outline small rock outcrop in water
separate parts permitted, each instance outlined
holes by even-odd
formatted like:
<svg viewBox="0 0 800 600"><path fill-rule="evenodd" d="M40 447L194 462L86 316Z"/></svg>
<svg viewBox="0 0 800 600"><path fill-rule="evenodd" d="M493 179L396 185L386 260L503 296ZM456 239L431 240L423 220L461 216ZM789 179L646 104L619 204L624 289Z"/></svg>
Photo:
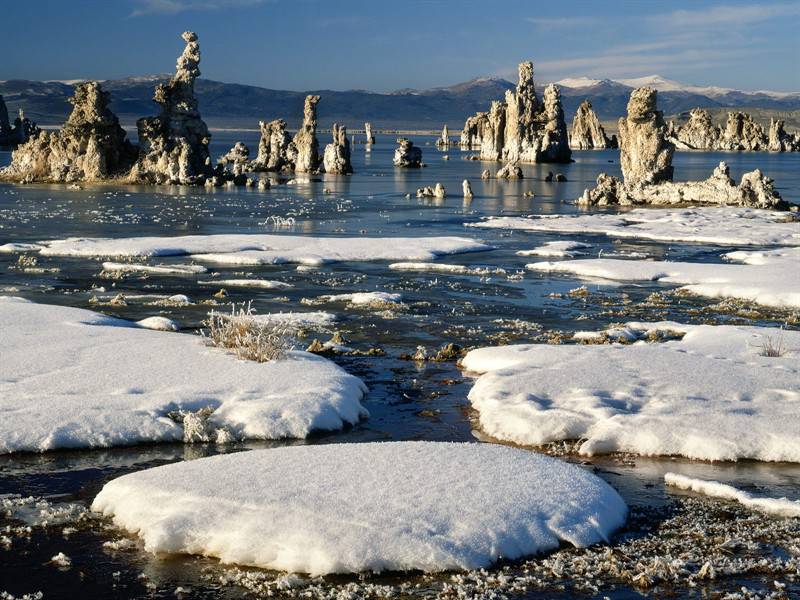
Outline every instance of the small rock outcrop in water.
<svg viewBox="0 0 800 600"><path fill-rule="evenodd" d="M480 159L485 160L502 160L508 162L570 162L571 154L559 88L553 84L546 87L541 102L536 94L533 78L533 65L528 61L519 64L519 81L515 91L506 91L505 101L493 101L488 113L480 112L468 118L461 135L461 146L465 149L480 149Z"/></svg>
<svg viewBox="0 0 800 600"><path fill-rule="evenodd" d="M79 84L71 101L74 108L61 130L55 131L42 131L13 151L11 164L0 172L0 178L21 182L63 182L96 181L125 176L136 158L136 148L128 141L124 130L120 127L118 119L108 108L109 96L96 81Z"/></svg>
<svg viewBox="0 0 800 600"><path fill-rule="evenodd" d="M418 198L429 197L437 198L438 199L442 199L446 197L446 190L444 186L440 183L436 183L434 187L426 186L422 188L418 188L416 194Z"/></svg>
<svg viewBox="0 0 800 600"><path fill-rule="evenodd" d="M464 198L473 198L474 195L469 180L465 179L462 182L462 189Z"/></svg>
<svg viewBox="0 0 800 600"><path fill-rule="evenodd" d="M420 168L422 165L422 152L420 148L414 145L412 141L406 138L398 138L397 142L399 146L395 151L393 161L394 166L404 168Z"/></svg>
<svg viewBox="0 0 800 600"><path fill-rule="evenodd" d="M259 121L261 134L257 157L251 164L252 169L258 171L270 171L293 170L293 166L289 157L289 149L291 142L291 138L286 130L287 124L283 119L277 119L269 122Z"/></svg>
<svg viewBox="0 0 800 600"><path fill-rule="evenodd" d="M666 126L661 113L656 106L657 92L651 88L640 88L633 91L628 106L628 115L619 121L620 137L620 148L623 180L603 173L598 176L596 187L586 190L577 203L584 205L682 204L687 203L746 206L755 208L784 209L789 207L774 188L774 181L757 170L744 174L738 186L731 177L727 164L722 162L707 180L674 183L672 179L673 173L672 160L674 146L666 137Z"/></svg>
<svg viewBox="0 0 800 600"><path fill-rule="evenodd" d="M449 129L446 123L443 127L441 134L439 138L436 142L436 147L440 149L448 149L450 146Z"/></svg>
<svg viewBox="0 0 800 600"><path fill-rule="evenodd" d="M153 183L192 184L203 183L206 178L213 175L209 150L210 133L198 110L198 104L194 91L194 83L199 74L200 52L197 35L192 32L184 32L181 37L187 44L177 62L175 74L167 84L160 84L156 88L153 100L161 106L161 112L158 116L139 119L137 125L140 148L139 158L131 174L131 179Z"/></svg>
<svg viewBox="0 0 800 600"><path fill-rule="evenodd" d="M597 116L588 100L584 100L579 106L573 119L570 137L570 147L581 150L594 149L604 149L616 147L606 135L604 129L600 123Z"/></svg>
<svg viewBox="0 0 800 600"><path fill-rule="evenodd" d="M15 147L26 142L31 138L38 134L40 130L33 121L25 117L21 108L19 114L12 125L9 119L8 110L2 95L0 95L0 147L6 148Z"/></svg>
<svg viewBox="0 0 800 600"><path fill-rule="evenodd" d="M365 143L370 145L375 143L375 138L372 132L372 128L371 123L367 122L365 124Z"/></svg>
<svg viewBox="0 0 800 600"><path fill-rule="evenodd" d="M294 164L294 171L298 173L315 173L319 167L319 148L316 136L317 122L317 105L320 99L319 95L309 95L305 98L303 122L298 132L294 137L290 151L290 159Z"/></svg>
<svg viewBox="0 0 800 600"><path fill-rule="evenodd" d="M333 124L332 131L333 142L326 146L323 159L323 168L326 173L337 174L347 174L352 173L350 145L347 138L346 129L344 125Z"/></svg>
<svg viewBox="0 0 800 600"><path fill-rule="evenodd" d="M522 169L516 164L509 163L496 172L496 179L523 179L523 174Z"/></svg>
<svg viewBox="0 0 800 600"><path fill-rule="evenodd" d="M722 131L713 122L710 114L707 110L697 108L690 110L688 122L682 126L677 126L671 121L668 130L668 136L671 142L679 149L719 149Z"/></svg>
<svg viewBox="0 0 800 600"><path fill-rule="evenodd" d="M250 150L243 142L238 141L228 152L219 159L218 163L224 167L228 167L234 175L242 175L247 168L249 160Z"/></svg>

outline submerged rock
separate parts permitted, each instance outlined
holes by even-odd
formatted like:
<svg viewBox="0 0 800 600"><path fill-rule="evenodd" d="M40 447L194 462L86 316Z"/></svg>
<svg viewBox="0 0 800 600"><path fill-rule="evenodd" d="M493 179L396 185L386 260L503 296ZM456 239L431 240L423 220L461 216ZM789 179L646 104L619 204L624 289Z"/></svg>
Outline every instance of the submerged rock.
<svg viewBox="0 0 800 600"><path fill-rule="evenodd" d="M294 172L299 173L315 173L319 167L319 150L316 136L317 120L317 105L320 99L319 95L307 95L305 101L303 122L298 132L294 137L290 151L290 158L294 163Z"/></svg>
<svg viewBox="0 0 800 600"><path fill-rule="evenodd" d="M414 145L412 141L406 138L398 138L396 142L400 145L395 151L393 161L394 166L404 168L420 168L422 165L422 152L420 148Z"/></svg>
<svg viewBox="0 0 800 600"><path fill-rule="evenodd" d="M348 174L352 173L350 145L347 137L345 125L339 125L334 123L332 129L332 134L333 142L327 145L324 152L323 165L325 173L338 174Z"/></svg>
<svg viewBox="0 0 800 600"><path fill-rule="evenodd" d="M497 171L496 176L497 179L523 179L523 174L521 169L517 164L508 163L503 167Z"/></svg>
<svg viewBox="0 0 800 600"><path fill-rule="evenodd" d="M573 119L570 137L570 147L583 150L590 149L605 149L614 147L611 140L607 137L603 128L589 100L584 100L579 106Z"/></svg>
<svg viewBox="0 0 800 600"><path fill-rule="evenodd" d="M488 113L480 112L468 118L461 135L461 147L465 149L480 148L480 159L485 160L502 160L508 162L570 162L571 156L559 88L552 84L545 89L541 103L536 95L533 77L533 65L528 61L519 64L519 80L515 91L507 91L504 101L493 101Z"/></svg>
<svg viewBox="0 0 800 600"><path fill-rule="evenodd" d="M22 182L62 182L97 181L126 175L136 157L136 148L127 139L125 131L120 127L118 119L108 108L109 96L97 82L88 82L77 86L74 97L69 100L73 105L73 110L62 128L57 131L41 131L13 152L11 164L0 172L0 178Z"/></svg>
<svg viewBox="0 0 800 600"><path fill-rule="evenodd" d="M182 38L187 44L177 62L175 74L167 84L158 84L153 100L161 106L160 116L142 118L136 121L140 146L139 158L131 173L131 179L152 183L191 184L203 183L206 178L213 175L209 150L210 133L198 110L198 102L194 92L194 82L199 75L200 51L197 34L187 31L182 34Z"/></svg>
<svg viewBox="0 0 800 600"><path fill-rule="evenodd" d="M721 162L708 179L702 181L672 182L673 171L672 162L674 146L666 137L667 130L661 112L657 110L656 102L657 92L651 88L640 88L632 91L627 117L620 119L620 144L623 181L604 173L598 175L596 187L585 190L578 203L584 205L684 204L692 203L741 206L770 209L788 209L788 205L774 188L774 181L757 170L744 174L739 185L735 183L725 162ZM706 123L705 116L698 111L694 117L696 124Z"/></svg>
<svg viewBox="0 0 800 600"><path fill-rule="evenodd" d="M422 188L418 188L416 194L418 198L431 197L435 198L442 199L446 197L446 189L442 184L437 182L434 187L426 186Z"/></svg>

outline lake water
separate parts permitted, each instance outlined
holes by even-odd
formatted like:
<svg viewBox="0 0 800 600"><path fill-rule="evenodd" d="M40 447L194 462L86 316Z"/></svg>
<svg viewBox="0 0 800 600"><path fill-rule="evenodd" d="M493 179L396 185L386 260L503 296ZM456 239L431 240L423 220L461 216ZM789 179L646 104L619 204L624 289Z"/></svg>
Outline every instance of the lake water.
<svg viewBox="0 0 800 600"><path fill-rule="evenodd" d="M306 271L290 265L218 268L226 276L278 279L295 287L280 290L230 289L224 302L250 302L258 313L298 310L326 310L337 313L338 321L330 331L311 332L305 342L340 331L356 349L382 348L386 356L335 357L345 369L363 378L371 389L364 402L372 417L345 431L293 442L236 444L228 447L165 445L120 449L53 452L39 455L0 456L0 494L32 495L87 505L106 481L130 471L216 453L287 444L411 440L478 441L466 396L473 382L451 362L421 364L401 358L423 345L431 352L451 341L465 347L540 340L560 332L596 329L627 320L656 320L773 325L785 323L788 313L773 310L753 318L719 310L711 300L681 296L658 308L644 301L651 292L670 288L659 284L611 285L587 284L589 294L568 294L584 283L571 278L522 271L529 260L514 253L565 236L463 227L486 216L578 213L572 203L601 171L619 174L617 151L576 152L570 165L522 165L525 179L517 181L480 180L481 170L501 166L466 160L460 150L436 151L430 138L419 137L427 169L402 170L391 167L395 139L381 135L369 154L362 145L352 146L354 176L299 176L297 185L278 185L269 190L89 186L75 191L62 186L0 186L0 244L77 236L104 237L263 232L348 236L398 236L455 235L479 238L496 247L494 251L445 257L438 262L504 268L508 275L484 277L389 271L383 262L338 263ZM16 594L41 590L46 598L174 597L176 587L192 588L191 597L239 597L243 589L219 584L216 577L226 570L214 561L187 557L154 557L139 549L115 553L101 544L120 535L95 524L64 538L60 527L38 530L4 550L0 544L0 590ZM17 255L0 254L0 294L20 295L36 301L97 309L89 300L123 294L131 298L126 306L101 306L98 310L132 320L159 314L175 318L190 332L207 317L208 306L154 308L142 297L183 293L196 301L210 300L218 288L197 285L194 277L130 277L115 281L97 278L102 266L95 260L41 257L37 266L59 270L34 274L13 269ZM754 463L712 464L682 460L609 457L584 462L618 489L631 507L652 512L656 520L681 507L686 495L665 490L662 476L668 470L728 482L763 494L800 498L800 465ZM775 179L784 199L800 201L800 154L677 153L674 161L677 180L706 178L721 159L729 162L734 179L757 167ZM718 261L723 248L702 245L613 240L602 235L568 236L592 244L591 253L639 253L667 260ZM387 312L314 302L321 295L378 290L403 294L404 308ZM399 595L435 595L447 578L390 575L369 580L397 588ZM669 588L679 595L702 595L716 589L736 590L743 585L771 588L773 576L734 577L696 588ZM256 133L214 133L213 152L219 156L240 138L256 153ZM609 577L599 579L600 597L639 597L638 589ZM573 591L555 576L551 585L517 593L521 597L572 597ZM451 194L444 200L416 199L416 188L441 182ZM334 594L360 578L328 578L314 594ZM60 550L74 559L72 569L60 570L47 563ZM461 180L470 179L476 197L468 202L461 197ZM565 174L566 183L544 183L548 170ZM270 217L294 218L294 225L277 227ZM789 591L800 594L800 583L789 580ZM8 164L11 153L0 153L0 164ZM157 262L186 262L180 257Z"/></svg>

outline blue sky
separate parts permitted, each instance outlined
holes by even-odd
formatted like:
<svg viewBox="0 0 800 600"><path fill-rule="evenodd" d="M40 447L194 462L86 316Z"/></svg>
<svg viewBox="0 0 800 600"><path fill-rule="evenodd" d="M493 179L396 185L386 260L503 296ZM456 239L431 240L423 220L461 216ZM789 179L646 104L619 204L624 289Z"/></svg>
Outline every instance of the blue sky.
<svg viewBox="0 0 800 600"><path fill-rule="evenodd" d="M620 78L657 74L689 83L751 89L800 91L800 0L768 2L631 1L424 0L29 0L0 4L4 32L0 39L0 79L102 79L170 72L182 45L178 35L187 28L198 32L203 53L202 72L208 78L280 89L366 89L385 91L407 87L421 88L452 84L483 75L514 77L518 61L533 59L539 82L578 76Z"/></svg>

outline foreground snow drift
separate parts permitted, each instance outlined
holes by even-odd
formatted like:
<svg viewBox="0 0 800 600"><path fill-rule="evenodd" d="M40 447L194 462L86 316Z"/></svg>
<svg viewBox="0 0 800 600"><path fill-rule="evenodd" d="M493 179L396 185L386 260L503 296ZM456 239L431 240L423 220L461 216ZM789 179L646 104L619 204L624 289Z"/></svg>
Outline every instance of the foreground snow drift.
<svg viewBox="0 0 800 600"><path fill-rule="evenodd" d="M194 259L212 263L248 265L290 263L317 264L340 261L409 260L431 260L443 255L488 250L493 248L476 240L459 237L409 237L405 238L325 237L255 234L218 234L165 237L98 238L71 238L41 242L40 254L54 256L111 257L155 257L193 255Z"/></svg>
<svg viewBox="0 0 800 600"><path fill-rule="evenodd" d="M302 352L292 352L286 360L263 363L240 361L222 349L207 347L199 336L153 331L136 327L132 323L80 309L31 303L18 298L0 297L0 326L3 347L0 368L0 453L74 447L99 447L184 439L184 424L166 415L174 411L192 412L212 408L206 423L193 421L212 433L225 432L215 439L304 437L314 430L333 430L356 422L367 414L359 402L366 390L362 381L323 358Z"/></svg>
<svg viewBox="0 0 800 600"><path fill-rule="evenodd" d="M626 329L642 332L663 330L687 332L681 341L624 345L514 345L472 350L461 362L466 369L483 374L469 393L469 400L480 413L480 428L495 438L534 446L561 440L584 440L578 449L581 454L592 455L619 451L650 455L681 455L696 459L719 460L749 459L800 462L800 332L750 327L629 323ZM763 356L778 348L780 356Z"/></svg>
<svg viewBox="0 0 800 600"><path fill-rule="evenodd" d="M622 499L609 485L585 469L535 453L494 445L421 442L399 442L291 447L237 453L168 465L123 476L106 484L93 503L92 509L113 517L115 524L142 537L148 551L193 553L219 557L222 561L311 574L416 569L435 571L484 567L501 558L511 559L557 548L562 540L581 547L606 540L625 521L627 509Z"/></svg>
<svg viewBox="0 0 800 600"><path fill-rule="evenodd" d="M747 507L769 514L785 517L800 517L800 501L796 501L785 498L772 498L758 497L729 485L714 481L709 481L687 477L676 473L666 473L664 477L666 485L708 496L738 502Z"/></svg>
<svg viewBox="0 0 800 600"><path fill-rule="evenodd" d="M683 285L683 289L692 293L709 297L731 297L779 308L800 307L800 247L760 252L732 252L722 256L732 260L740 261L746 264L723 264L603 259L586 259L555 262L541 262L528 264L525 268L542 272L570 273L581 277L608 279L618 281L656 281Z"/></svg>
<svg viewBox="0 0 800 600"><path fill-rule="evenodd" d="M751 245L800 245L800 223L792 213L744 208L722 207L704 207L681 209L636 209L618 214L598 213L573 216L561 215L548 215L525 217L490 217L483 222L466 224L473 227L584 234L589 233L603 234L611 237L660 241L692 242L728 246Z"/></svg>

